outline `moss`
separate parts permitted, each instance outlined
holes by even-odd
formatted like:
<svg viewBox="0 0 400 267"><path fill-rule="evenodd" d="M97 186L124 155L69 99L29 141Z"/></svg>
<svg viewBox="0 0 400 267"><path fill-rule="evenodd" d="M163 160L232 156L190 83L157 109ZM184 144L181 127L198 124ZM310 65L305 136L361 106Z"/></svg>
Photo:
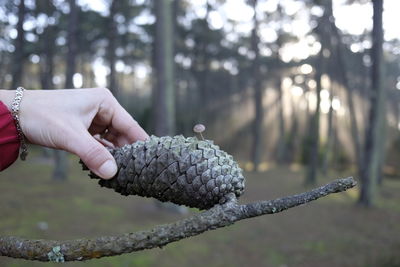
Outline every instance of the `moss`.
<svg viewBox="0 0 400 267"><path fill-rule="evenodd" d="M304 247L308 250L309 250L314 253L321 255L325 254L327 251L327 247L324 241L320 240L318 241L309 241L304 244Z"/></svg>
<svg viewBox="0 0 400 267"><path fill-rule="evenodd" d="M286 255L273 248L269 248L266 253L266 257L268 265L269 266L285 266L287 263L287 259Z"/></svg>

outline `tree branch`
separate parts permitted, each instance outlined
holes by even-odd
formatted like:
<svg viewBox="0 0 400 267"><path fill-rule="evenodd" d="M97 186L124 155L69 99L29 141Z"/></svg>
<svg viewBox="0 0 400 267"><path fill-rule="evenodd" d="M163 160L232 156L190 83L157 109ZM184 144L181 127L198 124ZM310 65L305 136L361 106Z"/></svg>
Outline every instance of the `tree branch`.
<svg viewBox="0 0 400 267"><path fill-rule="evenodd" d="M197 235L209 230L212 230L230 225L237 221L266 214L274 214L312 201L330 194L345 191L350 188L354 187L356 183L352 177L343 179L339 179L323 186L301 194L290 196L268 201L263 201L242 205L238 204L234 195L230 196L230 200L226 203L222 205L217 205L210 209L174 223L157 226L150 230L133 233L128 233L118 236L101 237L94 239L81 239L65 241L43 240L29 240L16 237L0 237L0 256L5 256L30 260L47 261L80 261L108 256L111 256L164 246L170 243L189 237Z"/></svg>

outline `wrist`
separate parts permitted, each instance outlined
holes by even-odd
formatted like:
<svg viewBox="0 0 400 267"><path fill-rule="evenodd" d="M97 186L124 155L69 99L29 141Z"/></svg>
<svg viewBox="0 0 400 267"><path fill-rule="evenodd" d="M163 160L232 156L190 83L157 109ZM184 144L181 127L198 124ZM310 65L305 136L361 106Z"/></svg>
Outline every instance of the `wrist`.
<svg viewBox="0 0 400 267"><path fill-rule="evenodd" d="M26 142L25 137L20 124L20 106L24 93L25 89L22 87L18 87L15 92L15 95L11 105L11 113L15 122L20 142L21 142L21 152L20 156L21 160L25 160L28 153L27 150Z"/></svg>
<svg viewBox="0 0 400 267"><path fill-rule="evenodd" d="M0 101L7 107L9 111L11 111L11 107L13 100L15 96L15 90L0 90Z"/></svg>

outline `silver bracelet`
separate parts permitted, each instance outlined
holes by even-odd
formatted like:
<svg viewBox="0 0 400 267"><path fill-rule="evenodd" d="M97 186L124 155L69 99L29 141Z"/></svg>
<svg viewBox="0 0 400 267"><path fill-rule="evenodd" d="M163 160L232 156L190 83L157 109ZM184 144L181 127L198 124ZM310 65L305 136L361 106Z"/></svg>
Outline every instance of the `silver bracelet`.
<svg viewBox="0 0 400 267"><path fill-rule="evenodd" d="M28 154L27 147L24 134L23 133L20 125L19 114L20 107L21 101L22 100L25 89L22 87L18 87L15 92L15 97L12 103L11 108L11 113L15 123L18 134L19 139L21 144L20 149L20 156L21 160L25 160Z"/></svg>

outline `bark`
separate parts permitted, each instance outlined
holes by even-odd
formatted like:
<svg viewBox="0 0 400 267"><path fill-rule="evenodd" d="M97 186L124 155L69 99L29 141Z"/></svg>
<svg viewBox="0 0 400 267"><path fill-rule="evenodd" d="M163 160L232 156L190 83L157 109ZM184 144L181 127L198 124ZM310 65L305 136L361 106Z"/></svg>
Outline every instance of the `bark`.
<svg viewBox="0 0 400 267"><path fill-rule="evenodd" d="M25 45L25 40L24 36L25 32L23 28L23 24L25 19L26 9L25 4L25 0L20 0L18 8L18 18L17 29L18 35L15 41L14 47L15 49L13 54L12 69L12 76L11 89L15 89L19 86L21 86L23 71L24 61L25 57L24 53Z"/></svg>
<svg viewBox="0 0 400 267"><path fill-rule="evenodd" d="M217 205L209 210L196 214L188 218L173 223L157 226L150 230L133 233L129 233L117 236L105 236L94 239L81 239L65 241L47 240L29 240L17 237L0 237L0 256L5 256L29 260L62 262L67 261L81 261L108 256L120 255L126 253L165 246L170 243L178 241L182 239L201 234L206 231L228 226L238 221L267 214L275 214L294 207L302 205L333 193L345 191L355 186L356 183L352 177L336 180L326 185L301 194L276 199L268 201L261 201L242 205L238 204L234 196L230 195L230 200L226 203L222 205Z"/></svg>
<svg viewBox="0 0 400 267"><path fill-rule="evenodd" d="M154 96L155 104L154 108L155 112L154 116L155 130L155 134L160 136L165 135L173 135L175 131L175 100L174 77L174 60L173 55L174 51L173 46L174 41L173 32L173 25L172 10L173 0L165 0L163 1L155 1L156 22L155 51L155 67L157 80L154 92Z"/></svg>
<svg viewBox="0 0 400 267"><path fill-rule="evenodd" d="M251 157L254 167L254 171L257 171L259 165L261 161L262 149L262 133L264 117L263 106L262 104L263 100L263 95L262 82L260 67L260 54L258 45L260 40L258 34L259 23L257 19L256 13L256 8L258 0L252 0L252 5L254 10L253 23L253 27L251 35L251 48L255 55L253 62L253 85L254 95L253 93L255 111L255 115L253 123L253 129L252 150Z"/></svg>
<svg viewBox="0 0 400 267"><path fill-rule="evenodd" d="M369 120L369 124L366 129L365 148L365 159L362 171L361 182L362 180L361 192L359 200L360 204L366 206L370 206L374 205L375 198L379 173L379 169L381 152L380 151L383 144L381 127L384 125L385 118L384 109L385 90L382 84L383 64L383 29L382 24L383 0L375 0L373 3L373 22L372 39L373 43L371 51L372 69L372 89L370 103Z"/></svg>

